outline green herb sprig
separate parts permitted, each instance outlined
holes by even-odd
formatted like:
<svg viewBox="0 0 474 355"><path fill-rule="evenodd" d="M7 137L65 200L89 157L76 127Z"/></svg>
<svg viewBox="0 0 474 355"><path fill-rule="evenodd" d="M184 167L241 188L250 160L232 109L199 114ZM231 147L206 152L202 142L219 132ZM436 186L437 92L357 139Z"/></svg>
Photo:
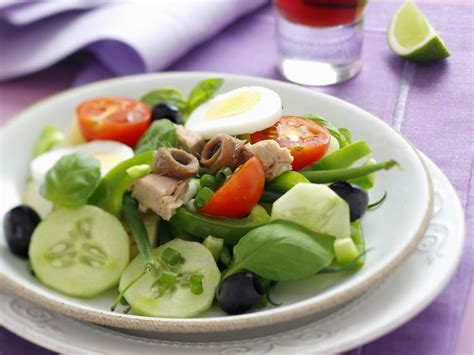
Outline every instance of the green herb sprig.
<svg viewBox="0 0 474 355"><path fill-rule="evenodd" d="M314 121L327 128L330 134L338 141L340 148L345 146L351 144L351 140L352 136L350 130L346 128L337 128L325 119L321 117L311 114L307 114L302 116L303 117Z"/></svg>
<svg viewBox="0 0 474 355"><path fill-rule="evenodd" d="M178 147L179 139L177 131L174 125L170 120L166 119L161 119L153 122L144 134L135 147L135 154L139 154L148 151L156 150L163 147Z"/></svg>
<svg viewBox="0 0 474 355"><path fill-rule="evenodd" d="M184 115L188 115L194 111L199 106L213 97L215 94L221 87L223 83L223 79L219 78L211 78L198 82L197 84L192 90L187 100L184 95L180 90L173 88L167 88L157 89L147 93L139 100L152 106L158 103L166 102L175 105Z"/></svg>
<svg viewBox="0 0 474 355"><path fill-rule="evenodd" d="M94 192L99 184L101 175L100 164L98 160L94 158L89 154L82 152L70 154L63 157L48 171L44 182L41 187L40 191L41 195L52 202L55 206L70 207L68 208L79 207L86 204L89 198Z"/></svg>

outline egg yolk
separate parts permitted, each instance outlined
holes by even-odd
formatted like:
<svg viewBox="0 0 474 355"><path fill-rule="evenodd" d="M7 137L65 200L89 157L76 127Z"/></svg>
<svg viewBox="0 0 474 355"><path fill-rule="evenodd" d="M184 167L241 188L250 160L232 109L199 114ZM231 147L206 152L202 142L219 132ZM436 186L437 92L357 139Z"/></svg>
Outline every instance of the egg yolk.
<svg viewBox="0 0 474 355"><path fill-rule="evenodd" d="M94 153L93 156L95 158L100 162L102 168L104 168L108 169L114 167L118 163L120 159L116 154L110 153L105 153L99 152L101 153Z"/></svg>
<svg viewBox="0 0 474 355"><path fill-rule="evenodd" d="M206 119L213 120L240 114L251 109L257 105L261 98L261 94L257 92L253 91L243 91L235 94L217 103L208 110L206 115Z"/></svg>

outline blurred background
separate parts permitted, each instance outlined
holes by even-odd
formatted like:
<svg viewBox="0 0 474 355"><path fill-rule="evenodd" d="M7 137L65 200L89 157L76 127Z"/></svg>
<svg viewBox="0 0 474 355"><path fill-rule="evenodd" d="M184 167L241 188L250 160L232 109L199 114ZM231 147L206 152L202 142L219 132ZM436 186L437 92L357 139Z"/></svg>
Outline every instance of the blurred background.
<svg viewBox="0 0 474 355"><path fill-rule="evenodd" d="M232 73L285 80L278 68L277 38L275 28L276 18L270 0L197 0L139 1L65 0L61 1L0 1L0 124L4 123L16 113L42 98L72 87L117 76L162 71L207 71ZM474 19L472 0L418 0L418 5L442 37L451 53L449 60L423 65L409 62L393 54L387 44L387 33L390 21L401 0L369 0L366 9L361 73L350 80L332 86L312 88L345 99L373 113L400 131L443 170L455 187L467 212L468 248L472 246L473 196L472 185L473 155ZM467 252L457 273L444 293L425 311L401 328L379 340L363 347L364 354L397 354L472 354L473 305L472 286L472 258ZM19 353L39 353L43 351L2 329L0 333L1 350L16 348ZM359 348L353 354L362 353Z"/></svg>

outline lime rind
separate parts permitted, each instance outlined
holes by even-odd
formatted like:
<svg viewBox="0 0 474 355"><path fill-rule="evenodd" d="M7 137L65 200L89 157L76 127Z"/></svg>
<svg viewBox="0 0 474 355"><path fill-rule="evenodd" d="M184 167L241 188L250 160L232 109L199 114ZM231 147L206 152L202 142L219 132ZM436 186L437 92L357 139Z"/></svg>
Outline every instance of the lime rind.
<svg viewBox="0 0 474 355"><path fill-rule="evenodd" d="M399 56L411 61L425 63L437 61L448 57L450 54L445 45L432 26L421 11L416 6L412 0L406 0L399 8L394 15L391 22L387 38L389 46L393 52ZM403 45L399 42L405 41L410 42L416 41L419 36L423 36L421 40L412 44Z"/></svg>
<svg viewBox="0 0 474 355"><path fill-rule="evenodd" d="M443 42L439 37L435 36L428 41L424 46L406 55L402 55L402 57L411 61L422 63L428 63L441 60L450 56L450 54Z"/></svg>

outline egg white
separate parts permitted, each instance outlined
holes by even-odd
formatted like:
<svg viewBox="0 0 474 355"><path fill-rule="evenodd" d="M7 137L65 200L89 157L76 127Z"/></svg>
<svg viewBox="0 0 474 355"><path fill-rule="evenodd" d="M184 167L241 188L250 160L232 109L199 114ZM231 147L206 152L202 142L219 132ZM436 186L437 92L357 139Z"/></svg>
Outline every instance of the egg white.
<svg viewBox="0 0 474 355"><path fill-rule="evenodd" d="M209 139L219 133L226 133L232 135L247 134L255 132L269 127L276 123L281 116L282 112L282 106L280 96L274 91L263 87L255 86L239 88L217 96L200 106L191 114L186 123L187 128L199 134L205 139ZM255 104L242 112L235 114L213 118L209 118L209 112L219 106L225 106L226 103L244 93L249 95L254 94L260 97Z"/></svg>
<svg viewBox="0 0 474 355"><path fill-rule="evenodd" d="M59 159L66 155L78 152L83 152L88 153L97 159L98 159L101 164L101 174L104 175L117 164L134 156L133 150L128 146L118 142L102 140L98 140L70 147L56 149L38 156L31 162L30 166L31 178L39 184L41 184L44 180L48 171L54 166Z"/></svg>
<svg viewBox="0 0 474 355"><path fill-rule="evenodd" d="M328 155L340 149L339 143L338 142L336 138L334 138L331 134L330 138L330 142L327 150L323 158Z"/></svg>

